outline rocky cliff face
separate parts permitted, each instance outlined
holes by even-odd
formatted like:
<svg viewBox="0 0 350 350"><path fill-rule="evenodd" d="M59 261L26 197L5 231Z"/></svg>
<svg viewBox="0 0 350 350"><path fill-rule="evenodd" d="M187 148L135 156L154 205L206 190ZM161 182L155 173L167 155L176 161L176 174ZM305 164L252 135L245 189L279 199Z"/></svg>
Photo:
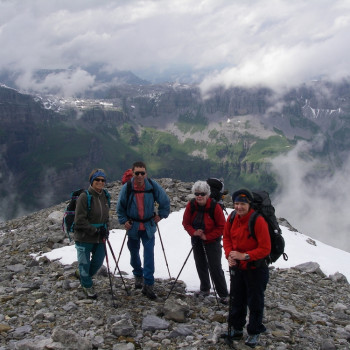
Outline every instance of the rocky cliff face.
<svg viewBox="0 0 350 350"><path fill-rule="evenodd" d="M152 302L134 288L132 279L124 274L125 287L119 275L112 276L112 285L115 301L111 299L110 284L106 268L102 269L94 280L98 294L98 300L85 299L78 280L74 276L76 264L63 266L57 261L51 261L43 257L37 260L32 256L69 244L61 228L61 219L66 202L5 223L0 226L0 346L0 350L89 349L121 350L129 349L229 349L220 335L227 330L228 305L218 304L214 295L204 298L187 292L185 284L179 280L167 299L174 281L156 279L155 290L159 298ZM327 278L320 270L318 264L310 262L291 269L270 269L270 280L266 291L264 323L269 331L261 336L258 348L271 349L320 349L325 350L350 349L350 287L344 276L338 273ZM172 211L185 206L192 184L167 178L158 180L170 196ZM113 228L119 227L114 213L116 200L121 186L120 181L108 185L113 199L111 211ZM242 341L233 343L233 348L247 348Z"/></svg>

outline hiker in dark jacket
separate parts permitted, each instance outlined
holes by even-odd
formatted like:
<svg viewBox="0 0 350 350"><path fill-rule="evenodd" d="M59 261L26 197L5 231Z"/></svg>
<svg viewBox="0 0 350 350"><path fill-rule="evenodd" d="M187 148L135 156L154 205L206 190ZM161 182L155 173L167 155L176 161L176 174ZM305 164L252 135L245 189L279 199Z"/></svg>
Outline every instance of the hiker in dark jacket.
<svg viewBox="0 0 350 350"><path fill-rule="evenodd" d="M106 176L103 169L94 169L89 176L90 185L87 191L92 195L91 202L91 207L88 211L88 198L86 192L82 192L77 200L75 215L74 237L78 260L79 270L75 273L79 276L84 293L90 298L96 298L97 294L94 292L92 277L98 271L102 265L105 257L104 239L108 238L109 203L104 190L106 180Z"/></svg>
<svg viewBox="0 0 350 350"><path fill-rule="evenodd" d="M197 271L200 281L200 290L198 294L204 296L209 295L211 286L210 275L222 303L227 304L227 300L228 292L225 278L221 263L222 253L221 239L225 223L225 219L221 206L216 203L214 209L212 218L210 214L210 209L213 199L209 198L210 194L210 188L206 181L197 181L192 188L192 192L195 196L195 200L188 202L183 216L183 220L182 224L191 237L195 262Z"/></svg>
<svg viewBox="0 0 350 350"><path fill-rule="evenodd" d="M142 293L151 299L155 299L156 295L153 290L154 280L154 255L155 233L157 229L157 224L162 218L167 218L170 212L170 200L163 188L154 179L147 179L147 172L145 163L141 162L135 162L132 168L133 174L133 178L123 186L119 194L117 205L117 213L120 224L124 225L128 236L128 247L131 256L130 263L133 268L133 272L135 279L135 289L142 289ZM142 268L139 252L140 248L140 241L142 241L144 252L144 263ZM155 202L158 204L157 213L155 213ZM128 187L130 191L128 194Z"/></svg>
<svg viewBox="0 0 350 350"><path fill-rule="evenodd" d="M228 219L225 225L223 243L225 254L230 267L234 269L235 273L231 275L232 282L230 290L232 303L230 301L230 321L233 329L232 334L229 335L232 340L240 340L243 336L243 328L246 324L247 306L249 309L249 321L247 327L248 337L245 344L251 347L255 347L258 343L260 333L267 331L262 322L263 318L264 302L264 294L269 278L269 272L268 267L264 258L270 254L271 246L268 224L262 216L258 216L254 228L256 239L250 235L249 226L249 219L254 211L251 207L253 196L250 191L243 189L234 193L232 197L236 214L232 223Z"/></svg>

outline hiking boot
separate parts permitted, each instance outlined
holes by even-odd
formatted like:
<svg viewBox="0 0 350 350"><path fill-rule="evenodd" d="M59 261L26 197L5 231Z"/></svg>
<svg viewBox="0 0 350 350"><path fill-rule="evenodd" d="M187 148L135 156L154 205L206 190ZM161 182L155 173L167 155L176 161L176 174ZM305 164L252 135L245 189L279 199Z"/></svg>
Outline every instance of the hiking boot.
<svg viewBox="0 0 350 350"><path fill-rule="evenodd" d="M230 304L229 303L229 298L227 297L221 297L219 300L221 304L226 305Z"/></svg>
<svg viewBox="0 0 350 350"><path fill-rule="evenodd" d="M92 299L96 299L97 297L97 295L93 287L88 288L84 287L82 287L83 291L88 298Z"/></svg>
<svg viewBox="0 0 350 350"><path fill-rule="evenodd" d="M221 336L223 338L229 338L231 340L241 340L243 337L243 331L241 330L232 329L230 333L230 336L228 336L228 332L222 333Z"/></svg>
<svg viewBox="0 0 350 350"><path fill-rule="evenodd" d="M157 297L153 290L153 285L146 285L146 284L143 286L142 293L145 295L150 299L153 300L157 298Z"/></svg>
<svg viewBox="0 0 350 350"><path fill-rule="evenodd" d="M141 289L143 286L143 276L135 276L135 289Z"/></svg>
<svg viewBox="0 0 350 350"><path fill-rule="evenodd" d="M251 335L248 335L247 340L246 338L245 345L246 345L252 348L256 348L254 347L258 344L259 340L260 334L255 334Z"/></svg>
<svg viewBox="0 0 350 350"><path fill-rule="evenodd" d="M201 291L197 291L193 294L197 297L206 297L210 295L210 290L205 291L199 290Z"/></svg>

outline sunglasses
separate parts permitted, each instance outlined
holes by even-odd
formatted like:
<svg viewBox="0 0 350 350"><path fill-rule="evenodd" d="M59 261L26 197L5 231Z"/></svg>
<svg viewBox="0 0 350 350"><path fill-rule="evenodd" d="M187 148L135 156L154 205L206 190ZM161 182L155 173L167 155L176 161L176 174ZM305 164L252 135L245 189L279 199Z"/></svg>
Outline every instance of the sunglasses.
<svg viewBox="0 0 350 350"><path fill-rule="evenodd" d="M102 178L95 178L94 181L99 182L106 182L106 180Z"/></svg>
<svg viewBox="0 0 350 350"><path fill-rule="evenodd" d="M195 192L194 195L197 196L202 196L203 197L207 195L207 193L203 192Z"/></svg>
<svg viewBox="0 0 350 350"><path fill-rule="evenodd" d="M137 176L142 175L143 177L146 173L143 171L137 171L133 173Z"/></svg>

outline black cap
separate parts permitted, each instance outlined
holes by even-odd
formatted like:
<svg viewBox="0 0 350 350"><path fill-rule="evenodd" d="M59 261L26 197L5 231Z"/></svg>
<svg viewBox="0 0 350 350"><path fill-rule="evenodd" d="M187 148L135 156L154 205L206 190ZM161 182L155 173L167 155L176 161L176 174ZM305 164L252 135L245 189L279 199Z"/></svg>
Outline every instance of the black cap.
<svg viewBox="0 0 350 350"><path fill-rule="evenodd" d="M239 190L234 192L232 196L232 199L233 203L238 201L236 200L237 198L243 199L241 200L239 201L247 202L251 203L253 200L253 196L251 192L247 189L241 189ZM244 198L248 199L248 201L244 200L243 200Z"/></svg>

